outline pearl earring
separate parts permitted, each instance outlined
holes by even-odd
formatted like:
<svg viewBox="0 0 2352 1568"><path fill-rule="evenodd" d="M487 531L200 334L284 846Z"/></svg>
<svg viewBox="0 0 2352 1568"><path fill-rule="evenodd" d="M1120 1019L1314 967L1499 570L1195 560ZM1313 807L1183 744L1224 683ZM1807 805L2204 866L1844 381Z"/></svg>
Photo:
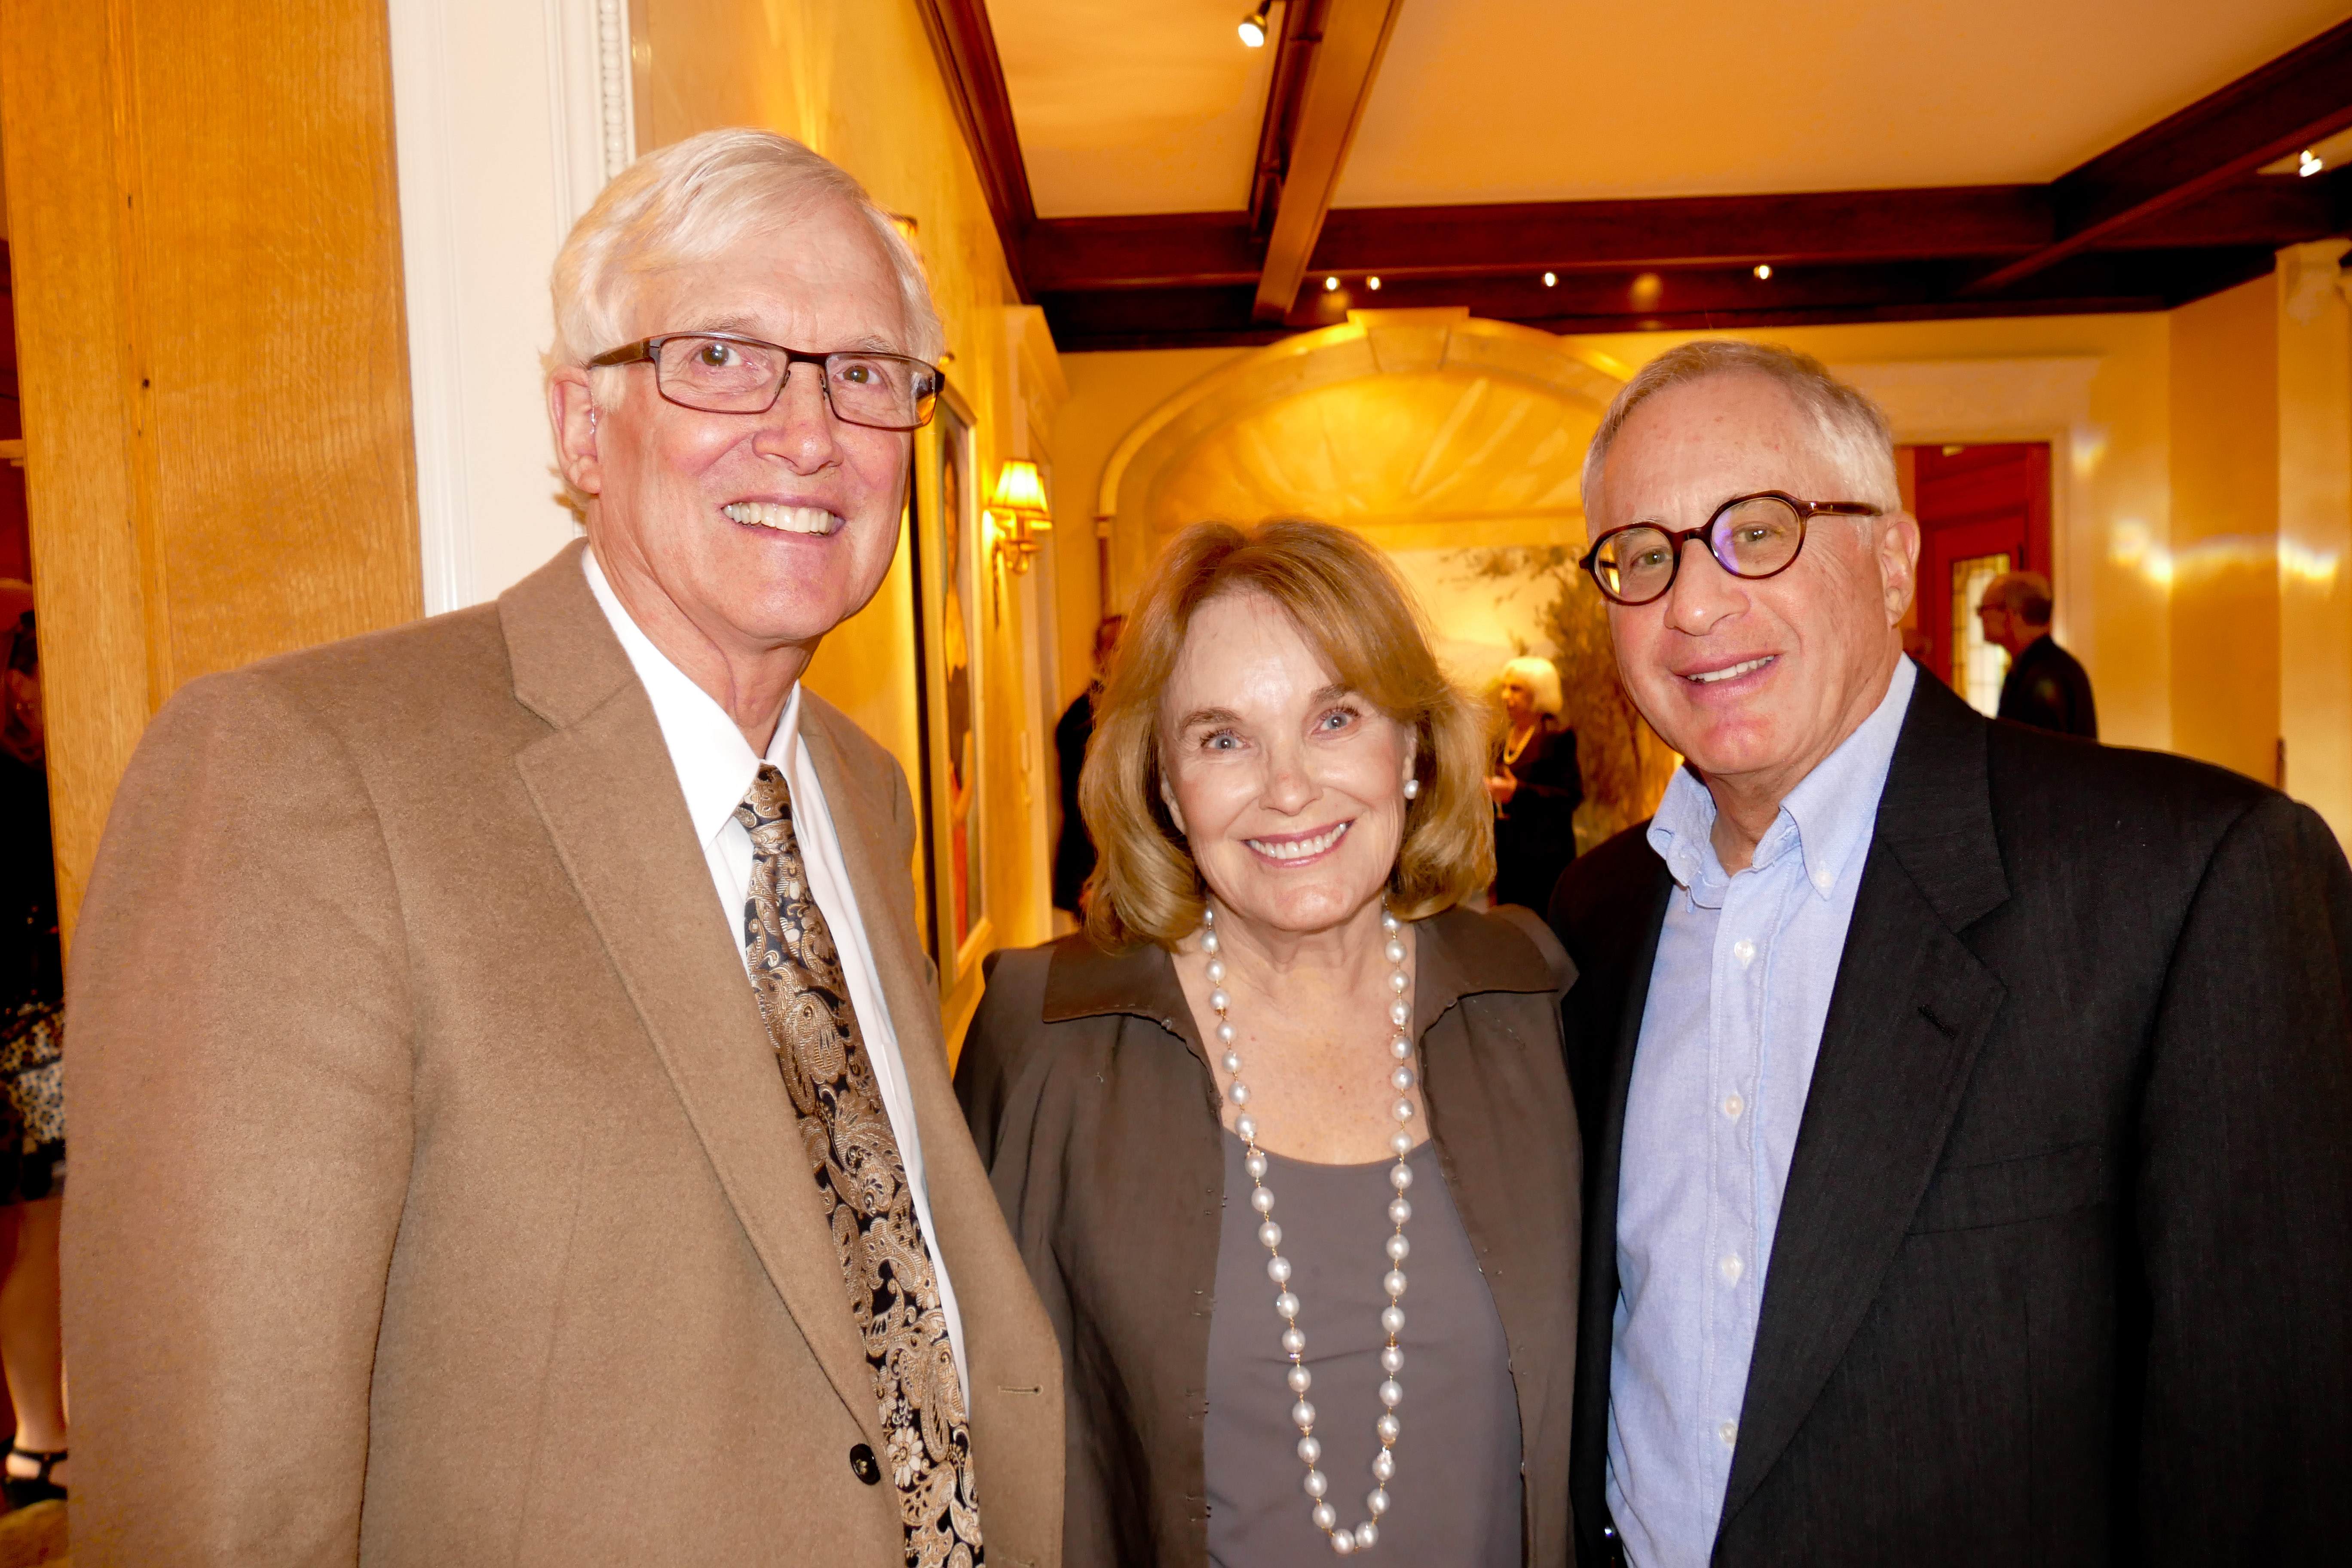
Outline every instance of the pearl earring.
<svg viewBox="0 0 2352 1568"><path fill-rule="evenodd" d="M1409 778L1403 783L1402 791L1404 798L1409 801L1416 799L1420 792L1420 784L1417 778Z"/></svg>

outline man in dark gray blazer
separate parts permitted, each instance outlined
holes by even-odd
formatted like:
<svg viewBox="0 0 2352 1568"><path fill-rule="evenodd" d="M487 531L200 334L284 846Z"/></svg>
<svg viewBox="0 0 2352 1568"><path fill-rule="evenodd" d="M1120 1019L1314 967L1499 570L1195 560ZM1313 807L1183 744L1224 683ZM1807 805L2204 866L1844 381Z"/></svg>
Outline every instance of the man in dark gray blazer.
<svg viewBox="0 0 2352 1568"><path fill-rule="evenodd" d="M1563 1007L1590 1163L1572 1492L1583 1562L1699 1565L2346 1562L2340 1503L2352 1485L2352 873L2315 813L2231 773L1984 720L1901 655L1898 623L1913 594L1918 529L1900 510L1885 416L1803 355L1705 341L1664 354L1623 388L1591 444L1584 496L1622 679L1652 725L1686 758L1653 819L1576 862L1555 889L1550 918L1582 974Z"/></svg>

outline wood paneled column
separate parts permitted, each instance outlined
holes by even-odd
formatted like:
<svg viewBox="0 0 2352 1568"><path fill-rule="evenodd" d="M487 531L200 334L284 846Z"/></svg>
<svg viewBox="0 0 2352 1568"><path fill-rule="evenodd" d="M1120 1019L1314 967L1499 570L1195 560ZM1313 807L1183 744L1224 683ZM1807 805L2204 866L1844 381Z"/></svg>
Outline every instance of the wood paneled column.
<svg viewBox="0 0 2352 1568"><path fill-rule="evenodd" d="M0 0L0 142L5 157L60 892L68 935L114 785L147 720L181 683L265 656L412 619L422 609L384 0Z"/></svg>

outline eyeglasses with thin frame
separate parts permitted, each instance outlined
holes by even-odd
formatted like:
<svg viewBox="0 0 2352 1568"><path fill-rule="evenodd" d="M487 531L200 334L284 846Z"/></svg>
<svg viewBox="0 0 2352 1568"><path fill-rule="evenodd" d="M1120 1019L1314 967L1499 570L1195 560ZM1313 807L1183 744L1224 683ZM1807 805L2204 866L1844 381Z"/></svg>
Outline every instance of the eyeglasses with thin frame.
<svg viewBox="0 0 2352 1568"><path fill-rule="evenodd" d="M945 375L937 366L910 356L859 350L822 353L793 349L730 332L708 331L656 335L600 353L588 362L590 369L645 363L654 365L659 395L673 404L700 412L756 415L767 413L780 397L793 366L805 363L820 367L820 390L835 417L847 424L881 430L908 431L930 421Z"/></svg>
<svg viewBox="0 0 2352 1568"><path fill-rule="evenodd" d="M1881 516L1884 509L1864 503L1804 501L1782 492L1766 491L1735 497L1719 506L1703 527L1676 531L1651 521L1610 530L1598 538L1580 563L1606 597L1620 605L1633 606L1654 603L1673 588L1687 542L1702 540L1713 558L1730 574L1751 581L1772 577L1792 566L1803 545L1808 520L1818 515Z"/></svg>

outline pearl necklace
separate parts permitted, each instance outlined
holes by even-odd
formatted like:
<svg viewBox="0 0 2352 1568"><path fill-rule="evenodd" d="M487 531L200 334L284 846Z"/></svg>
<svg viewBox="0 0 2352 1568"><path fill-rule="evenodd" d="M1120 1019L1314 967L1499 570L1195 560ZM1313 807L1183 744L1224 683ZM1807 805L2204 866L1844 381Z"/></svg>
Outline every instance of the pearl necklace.
<svg viewBox="0 0 2352 1568"><path fill-rule="evenodd" d="M1302 1303L1289 1287L1294 1267L1279 1251L1283 1230L1271 1217L1276 1197L1265 1183L1270 1162L1256 1142L1256 1127L1235 1046L1237 1033L1228 1017L1229 998L1213 909L1203 909L1202 942L1223 1067L1232 1082L1223 1098L1237 1109L1234 1130L1246 1144L1244 1169L1254 1183L1250 1205L1261 1217L1257 1237L1268 1250L1267 1276L1278 1287L1274 1308L1286 1325L1279 1341L1288 1363L1287 1386L1297 1398L1289 1415L1302 1434L1296 1448L1307 1469L1302 1489L1313 1502L1310 1518L1339 1556L1371 1548L1379 1542L1379 1521L1391 1505L1386 1486L1397 1471L1392 1448L1402 1430L1395 1410L1403 1396L1398 1378L1404 1360L1397 1340L1406 1319L1398 1302L1408 1283L1400 1265L1411 1250L1402 1231L1412 1211L1404 1194L1414 1178L1406 1159L1415 1142L1405 1125L1415 1112L1408 1093L1416 1080L1411 1063L1413 1047L1407 1027L1412 1016L1400 921L1383 904L1384 957L1393 968L1388 979L1389 1016L1395 1031L1388 1046L1396 1064L1388 1083L1399 1094L1391 1111L1399 1125L1389 1143L1398 1162L1388 1175L1396 1194L1386 1209L1394 1229L1384 1247L1389 1267L1382 1284L1390 1301L1379 1316L1386 1339L1379 1359L1386 1376L1376 1390L1382 1410L1374 1426L1381 1447L1370 1467L1376 1484L1365 1499L1370 1518L1349 1528L1339 1527L1336 1508L1327 1499L1329 1479L1317 1468L1323 1447L1314 1433L1318 1412L1307 1396L1313 1376L1303 1362L1306 1336L1296 1321Z"/></svg>

